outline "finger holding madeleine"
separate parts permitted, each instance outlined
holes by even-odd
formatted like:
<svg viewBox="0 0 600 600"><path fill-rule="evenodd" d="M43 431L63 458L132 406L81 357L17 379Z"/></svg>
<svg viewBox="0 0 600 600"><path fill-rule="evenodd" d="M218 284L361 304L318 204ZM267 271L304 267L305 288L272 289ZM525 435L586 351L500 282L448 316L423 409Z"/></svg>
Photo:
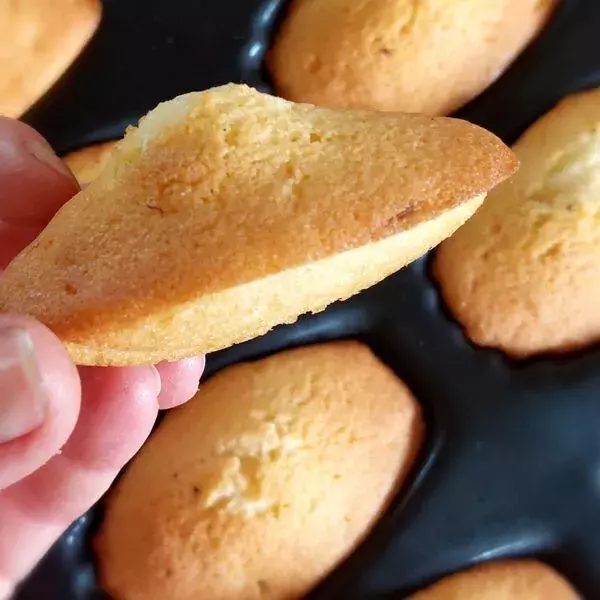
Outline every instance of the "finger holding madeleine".
<svg viewBox="0 0 600 600"><path fill-rule="evenodd" d="M120 141L99 176L60 211L40 236L9 265L0 278L0 310L17 308L38 318L58 335L78 364L119 366L154 363L212 352L263 334L276 325L294 321L300 314L317 311L378 282L426 252L461 226L482 203L487 191L512 174L519 165L513 154L493 133L456 119L326 109L287 102L240 85L230 85L182 96L158 106Z"/></svg>

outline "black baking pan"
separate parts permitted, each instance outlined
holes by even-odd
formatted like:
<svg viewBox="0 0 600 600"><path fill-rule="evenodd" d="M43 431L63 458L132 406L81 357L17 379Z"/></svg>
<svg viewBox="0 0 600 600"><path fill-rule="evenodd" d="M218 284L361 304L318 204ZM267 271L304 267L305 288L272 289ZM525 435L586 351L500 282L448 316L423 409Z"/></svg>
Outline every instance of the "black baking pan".
<svg viewBox="0 0 600 600"><path fill-rule="evenodd" d="M280 327L261 338L209 356L206 376L233 362L261 357L285 348L340 338L357 338L367 343L411 388L424 407L428 429L428 442L406 487L361 546L309 595L310 600L400 598L447 574L483 560L521 556L539 557L563 573L587 600L600 599L600 347L562 357L542 357L525 361L511 361L499 352L473 347L448 313L430 276L427 256L373 288L318 315L301 318L295 325ZM48 94L23 119L44 134L59 153L123 135L124 129L161 101L182 93L228 82L245 82L267 92L273 90L263 67L264 57L286 8L285 0L105 0L103 21L91 44ZM600 0L563 0L544 32L496 83L457 115L488 128L510 143L565 94L600 84ZM106 600L96 581L90 541L102 514L102 501L72 526L18 590L17 599Z"/></svg>

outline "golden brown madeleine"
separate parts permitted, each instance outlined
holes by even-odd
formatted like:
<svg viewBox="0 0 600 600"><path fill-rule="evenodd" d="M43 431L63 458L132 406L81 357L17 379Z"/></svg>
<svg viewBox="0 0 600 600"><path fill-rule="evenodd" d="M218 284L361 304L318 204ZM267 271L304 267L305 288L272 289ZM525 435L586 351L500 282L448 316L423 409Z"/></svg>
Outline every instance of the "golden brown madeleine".
<svg viewBox="0 0 600 600"><path fill-rule="evenodd" d="M478 95L504 71L526 45L535 37L546 22L558 0L292 0L289 14L283 24L268 58L268 65L279 94L291 100L333 107L349 107L433 114L448 114Z"/></svg>
<svg viewBox="0 0 600 600"><path fill-rule="evenodd" d="M459 227L481 205L485 192L514 172L518 164L512 152L490 133L468 123L452 119L323 109L291 103L241 86L231 85L200 93L192 93L160 105L118 143L103 172L61 210L38 238L9 265L0 278L0 308L27 312L54 329L79 364L124 364L149 363L217 350L251 338L372 285L426 252Z"/></svg>
<svg viewBox="0 0 600 600"><path fill-rule="evenodd" d="M509 560L486 563L445 578L428 588L410 597L411 600L580 600L580 597L566 580L552 569L544 564L534 560Z"/></svg>
<svg viewBox="0 0 600 600"><path fill-rule="evenodd" d="M94 179L98 176L107 163L116 145L116 141L109 141L88 146L65 155L63 159L82 186L88 185Z"/></svg>
<svg viewBox="0 0 600 600"><path fill-rule="evenodd" d="M517 358L548 352L565 352L600 341L600 89L568 97L530 128L513 147L522 165L516 176L491 193L484 206L464 228L440 246L434 270L448 304L472 340L479 345L496 347Z"/></svg>
<svg viewBox="0 0 600 600"><path fill-rule="evenodd" d="M101 11L101 0L7 0L0 5L0 115L17 118L40 98L63 73L78 55L94 33L100 21Z"/></svg>
<svg viewBox="0 0 600 600"><path fill-rule="evenodd" d="M301 597L358 545L404 482L421 445L424 430L420 408L407 388L367 347L357 342L336 342L287 351L263 360L229 367L205 383L191 403L170 412L108 497L104 521L95 542L101 584L118 600L291 599Z"/></svg>

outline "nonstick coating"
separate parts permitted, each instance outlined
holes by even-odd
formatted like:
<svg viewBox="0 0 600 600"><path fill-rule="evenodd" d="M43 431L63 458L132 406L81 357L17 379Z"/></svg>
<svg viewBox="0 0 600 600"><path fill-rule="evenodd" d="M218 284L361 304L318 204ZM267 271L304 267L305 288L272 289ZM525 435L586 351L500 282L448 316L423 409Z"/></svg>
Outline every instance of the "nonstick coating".
<svg viewBox="0 0 600 600"><path fill-rule="evenodd" d="M527 555L543 559L567 576L588 600L600 598L600 357L599 347L562 358L544 358L515 362L494 351L474 348L445 309L429 273L429 260L427 256L373 288L318 315L303 317L295 325L280 327L263 337L209 357L207 376L226 365L298 345L343 338L357 338L365 342L409 385L425 409L429 439L409 482L392 507L357 551L310 595L310 600L400 598L448 573L487 559ZM263 58L285 9L285 0L105 0L103 21L92 43L52 90L23 119L43 133L59 153L116 137L156 104L179 94L229 82L245 82L267 92L273 89L263 69ZM457 115L486 127L511 144L530 124L566 94L600 84L600 0L564 0L542 36L529 47L505 75ZM17 599L107 600L96 584L90 540L102 513L102 502L70 528L19 590Z"/></svg>

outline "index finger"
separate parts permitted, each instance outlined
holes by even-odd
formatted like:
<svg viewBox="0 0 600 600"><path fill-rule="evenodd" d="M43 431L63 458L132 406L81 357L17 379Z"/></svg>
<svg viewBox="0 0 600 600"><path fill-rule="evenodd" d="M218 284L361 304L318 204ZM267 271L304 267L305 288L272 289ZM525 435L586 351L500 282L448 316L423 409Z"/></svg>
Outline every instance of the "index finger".
<svg viewBox="0 0 600 600"><path fill-rule="evenodd" d="M44 138L32 128L21 122L0 116L0 220L8 224L22 226L45 225L62 205L78 191L79 187L75 178L64 163L58 158Z"/></svg>

